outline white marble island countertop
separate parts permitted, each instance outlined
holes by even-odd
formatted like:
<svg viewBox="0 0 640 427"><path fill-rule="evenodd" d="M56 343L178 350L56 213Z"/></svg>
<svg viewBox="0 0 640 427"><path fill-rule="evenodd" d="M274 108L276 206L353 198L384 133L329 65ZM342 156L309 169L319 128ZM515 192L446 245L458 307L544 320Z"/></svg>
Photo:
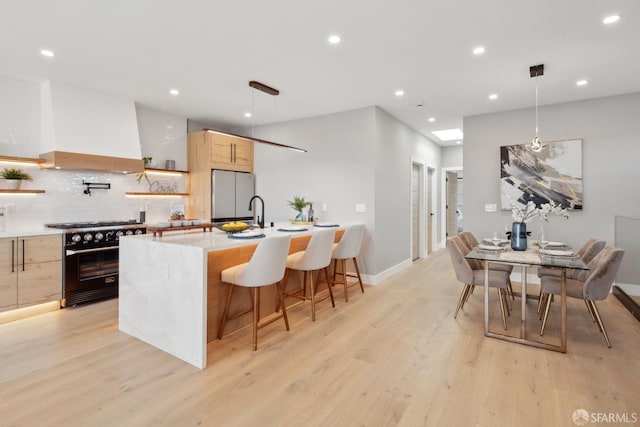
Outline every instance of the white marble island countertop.
<svg viewBox="0 0 640 427"><path fill-rule="evenodd" d="M200 229L187 230L183 231L168 231L161 236L154 236L150 234L134 236L124 236L120 239L134 239L186 246L204 249L206 252L249 245L256 245L264 238L254 238L238 239L230 238L228 233L214 227L211 232ZM310 235L315 231L330 228L343 228L342 223L336 227L325 227L309 225L301 226L294 226L287 222L277 223L273 227L253 228L247 230L255 233L263 232L266 238L274 236L287 234L293 237L299 236ZM294 229L297 227L307 229L302 231L279 231L279 229Z"/></svg>

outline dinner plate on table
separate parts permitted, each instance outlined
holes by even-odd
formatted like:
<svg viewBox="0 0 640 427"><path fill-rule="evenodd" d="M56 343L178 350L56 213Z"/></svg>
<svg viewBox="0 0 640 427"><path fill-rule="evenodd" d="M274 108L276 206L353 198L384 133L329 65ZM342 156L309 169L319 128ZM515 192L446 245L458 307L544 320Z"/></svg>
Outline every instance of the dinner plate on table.
<svg viewBox="0 0 640 427"><path fill-rule="evenodd" d="M308 228L300 226L283 226L285 227L281 227L276 231L289 232L299 232L306 231L309 229Z"/></svg>
<svg viewBox="0 0 640 427"><path fill-rule="evenodd" d="M502 239L497 239L489 238L485 238L482 242L488 245L493 245L495 244L500 245L504 245L510 242L508 241L510 240Z"/></svg>
<svg viewBox="0 0 640 427"><path fill-rule="evenodd" d="M316 227L324 227L328 228L333 227L339 227L339 224L333 223L317 223L313 225Z"/></svg>
<svg viewBox="0 0 640 427"><path fill-rule="evenodd" d="M562 247L566 246L566 244L562 242L554 242L550 241L549 243L548 241L546 247Z"/></svg>
<svg viewBox="0 0 640 427"><path fill-rule="evenodd" d="M540 252L541 254L555 256L569 257L573 257L577 255L572 251L566 250L546 249L541 249Z"/></svg>
<svg viewBox="0 0 640 427"><path fill-rule="evenodd" d="M504 247L500 246L483 244L479 244L478 247L479 249L493 251L500 251L504 250Z"/></svg>
<svg viewBox="0 0 640 427"><path fill-rule="evenodd" d="M264 233L260 231L247 231L243 232L235 233L228 235L228 238L235 239L250 239L261 238L266 237Z"/></svg>

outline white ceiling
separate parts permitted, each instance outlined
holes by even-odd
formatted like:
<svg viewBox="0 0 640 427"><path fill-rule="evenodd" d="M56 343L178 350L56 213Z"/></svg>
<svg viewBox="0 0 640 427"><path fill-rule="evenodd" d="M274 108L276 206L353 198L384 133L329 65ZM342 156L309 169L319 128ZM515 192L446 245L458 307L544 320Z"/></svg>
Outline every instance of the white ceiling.
<svg viewBox="0 0 640 427"><path fill-rule="evenodd" d="M254 125L302 118L377 105L437 143L441 143L430 131L462 126L463 116L530 107L535 104L535 80L529 77L529 66L545 63L545 75L538 79L541 105L640 91L640 0L546 0L528 1L490 0L323 0L224 1L210 0L113 0L100 2L83 0L5 0L0 11L0 74L37 81L52 80L105 91L133 100L146 107L222 126ZM281 90L277 98L250 89L248 81L257 80ZM607 27L600 21L614 12L622 16L618 23ZM335 32L342 36L342 44L330 45L326 39ZM474 56L471 50L480 44L487 49L483 56ZM54 59L40 56L41 48L55 51ZM586 78L589 84L579 88L574 82ZM167 93L172 87L181 90L177 97ZM406 94L399 99L393 93L401 88ZM498 93L499 99L490 102L489 93ZM243 116L248 110L254 112L252 120Z"/></svg>

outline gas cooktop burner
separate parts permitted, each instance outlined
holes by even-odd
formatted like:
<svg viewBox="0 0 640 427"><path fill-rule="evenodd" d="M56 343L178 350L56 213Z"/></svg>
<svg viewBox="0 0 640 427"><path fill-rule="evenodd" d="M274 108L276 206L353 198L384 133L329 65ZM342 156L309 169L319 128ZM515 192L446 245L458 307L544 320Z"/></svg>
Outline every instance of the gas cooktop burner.
<svg viewBox="0 0 640 427"><path fill-rule="evenodd" d="M138 225L142 225L134 221L119 221L100 221L86 222L64 223L45 224L48 228L65 229L93 228L100 227L112 227Z"/></svg>

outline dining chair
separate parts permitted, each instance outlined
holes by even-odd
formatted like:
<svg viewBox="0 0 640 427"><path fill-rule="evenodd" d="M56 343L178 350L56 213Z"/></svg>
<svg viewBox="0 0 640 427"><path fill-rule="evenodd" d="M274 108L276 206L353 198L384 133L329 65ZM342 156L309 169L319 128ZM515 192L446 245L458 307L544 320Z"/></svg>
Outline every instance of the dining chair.
<svg viewBox="0 0 640 427"><path fill-rule="evenodd" d="M592 320L596 322L609 348L611 344L595 302L606 299L610 291L624 255L624 250L616 247L605 247L588 265L590 270L584 270L578 274L576 279L566 278L566 296L584 300ZM551 295L561 295L561 279L553 276L542 276L541 283L541 288L544 301L544 307L540 335L543 335L549 313L551 301Z"/></svg>
<svg viewBox="0 0 640 427"><path fill-rule="evenodd" d="M463 231L458 235L467 248L467 252L464 253L465 256L470 251L479 245L479 243L475 236L471 232L467 231ZM506 271L510 275L513 269L512 265L505 264L489 263L489 270ZM474 269L484 269L484 263L479 260L468 260L470 265ZM514 300L514 293L509 275L509 284L507 290L508 294L510 295L512 300Z"/></svg>
<svg viewBox="0 0 640 427"><path fill-rule="evenodd" d="M222 339L227 320L233 319L253 311L253 351L257 350L257 330L282 317L288 332L289 325L283 298L283 292L280 282L283 278L291 239L290 235L272 237L264 239L258 244L249 262L225 269L221 273L221 282L229 284L228 293L219 328L218 339ZM283 309L281 316L271 318L263 324L259 324L260 316L260 287L276 284L279 302ZM253 308L243 312L228 316L230 306L234 289L238 286L252 289Z"/></svg>
<svg viewBox="0 0 640 427"><path fill-rule="evenodd" d="M357 260L356 258L359 254L362 240L365 228L363 224L356 224L348 227L341 238L340 242L334 244L332 252L333 268L333 276L332 281L334 286L339 283L344 284L344 292L345 302L348 302L348 287L359 284L362 293L364 293L364 289ZM347 260L351 260L355 269L355 274L348 273L346 269ZM348 277L357 278L356 282L349 284ZM338 275L342 277L341 283L336 281ZM338 262L342 268L338 272Z"/></svg>
<svg viewBox="0 0 640 427"><path fill-rule="evenodd" d="M458 236L448 237L446 243L457 280L464 284L454 315L454 320L462 307L475 286L484 286L485 282L485 273L484 269L472 269L468 261L465 257L466 246ZM507 290L509 282L509 273L505 271L493 270L489 269L489 286L497 289L499 297L501 313L504 329L507 330L506 315L510 313L507 301Z"/></svg>
<svg viewBox="0 0 640 427"><path fill-rule="evenodd" d="M590 238L576 253L586 265L606 246L606 242L595 238ZM560 277L561 270L557 268L543 267L538 269L537 275L540 277L545 276ZM567 278L575 278L582 270L571 269L567 269Z"/></svg>

